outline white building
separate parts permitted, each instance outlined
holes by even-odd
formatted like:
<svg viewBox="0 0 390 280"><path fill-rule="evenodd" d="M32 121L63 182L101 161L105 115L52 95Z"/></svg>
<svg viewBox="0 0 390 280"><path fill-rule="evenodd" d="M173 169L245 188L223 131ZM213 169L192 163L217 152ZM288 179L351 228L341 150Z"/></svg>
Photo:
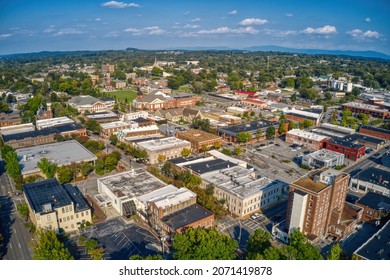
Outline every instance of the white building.
<svg viewBox="0 0 390 280"><path fill-rule="evenodd" d="M135 119L142 118L147 118L148 116L148 112L146 111L136 111L138 112L133 112L124 114L121 116L121 120L125 122L127 122Z"/></svg>
<svg viewBox="0 0 390 280"><path fill-rule="evenodd" d="M46 128L53 127L65 124L71 124L75 122L71 119L65 116L64 117L60 117L48 119L38 120L36 122L36 126L37 130L40 130Z"/></svg>
<svg viewBox="0 0 390 280"><path fill-rule="evenodd" d="M316 168L329 167L340 166L344 164L344 154L329 150L325 149L322 149L303 156L302 160L302 164L307 166Z"/></svg>

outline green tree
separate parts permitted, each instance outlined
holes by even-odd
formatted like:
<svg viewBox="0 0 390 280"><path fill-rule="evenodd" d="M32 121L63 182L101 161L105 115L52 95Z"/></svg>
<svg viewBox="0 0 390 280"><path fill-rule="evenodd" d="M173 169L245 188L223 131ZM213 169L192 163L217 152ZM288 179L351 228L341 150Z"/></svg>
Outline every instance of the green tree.
<svg viewBox="0 0 390 280"><path fill-rule="evenodd" d="M221 235L216 228L210 228L206 229L200 228L189 228L182 234L176 233L173 239L174 258L178 260L232 260L236 259L236 250L238 246L237 242L222 232Z"/></svg>
<svg viewBox="0 0 390 280"><path fill-rule="evenodd" d="M88 253L91 257L92 260L103 260L104 258L104 248L102 247L98 247L100 248L91 249L93 250L88 251Z"/></svg>
<svg viewBox="0 0 390 280"><path fill-rule="evenodd" d="M89 239L85 241L84 246L87 250L88 251L92 250L97 248L99 244L98 241L97 241L93 239Z"/></svg>
<svg viewBox="0 0 390 280"><path fill-rule="evenodd" d="M8 104L4 103L5 102L0 102L0 112L4 112L6 113L10 110Z"/></svg>
<svg viewBox="0 0 390 280"><path fill-rule="evenodd" d="M163 260L163 258L160 254L150 255L149 255L145 257L139 256L141 255L135 254L137 255L133 255L128 259L131 260Z"/></svg>
<svg viewBox="0 0 390 280"><path fill-rule="evenodd" d="M282 117L279 121L278 133L281 134L285 133L286 131L286 123L285 116L283 119ZM283 114L282 116L284 116Z"/></svg>
<svg viewBox="0 0 390 280"><path fill-rule="evenodd" d="M256 132L256 137L258 140L261 139L263 132L261 129L258 129Z"/></svg>
<svg viewBox="0 0 390 280"><path fill-rule="evenodd" d="M226 155L230 156L231 155L231 151L228 149L227 148L223 148L221 152Z"/></svg>
<svg viewBox="0 0 390 280"><path fill-rule="evenodd" d="M74 175L74 170L73 170L68 166L62 166L58 168L57 167L56 174L57 172L57 177L59 181L61 184L68 183L71 181Z"/></svg>
<svg viewBox="0 0 390 280"><path fill-rule="evenodd" d="M80 170L81 174L85 177L89 175L93 170L94 168L92 164L88 162L89 163L86 163L82 164Z"/></svg>
<svg viewBox="0 0 390 280"><path fill-rule="evenodd" d="M295 123L292 121L290 121L288 127L289 132L290 130L295 129Z"/></svg>
<svg viewBox="0 0 390 280"><path fill-rule="evenodd" d="M96 120L92 119L88 119L85 123L86 128L91 131L95 133L99 133L101 130L101 128L99 124Z"/></svg>
<svg viewBox="0 0 390 280"><path fill-rule="evenodd" d="M190 155L191 155L192 151L190 150L192 149L184 148L183 149L181 152L181 156L186 158L187 157Z"/></svg>
<svg viewBox="0 0 390 280"><path fill-rule="evenodd" d="M237 155L241 154L243 151L240 147L235 147L233 151L234 154Z"/></svg>
<svg viewBox="0 0 390 280"><path fill-rule="evenodd" d="M301 231L298 229L291 233L290 238L290 244L282 248L283 253L288 260L294 259L297 260L322 260L322 257L319 251L315 246L308 242L308 241Z"/></svg>
<svg viewBox="0 0 390 280"><path fill-rule="evenodd" d="M157 159L160 164L164 162L165 160L166 162L166 156L162 154L159 154Z"/></svg>
<svg viewBox="0 0 390 280"><path fill-rule="evenodd" d="M21 203L17 205L17 210L19 214L23 219L27 221L27 220L29 216L29 209L27 204L25 203Z"/></svg>
<svg viewBox="0 0 390 280"><path fill-rule="evenodd" d="M212 196L214 195L214 191L215 187L213 184L208 184L206 187L205 191L206 195Z"/></svg>
<svg viewBox="0 0 390 280"><path fill-rule="evenodd" d="M247 132L240 132L238 133L236 138L239 143L244 143L248 142L252 140L252 134Z"/></svg>
<svg viewBox="0 0 390 280"><path fill-rule="evenodd" d="M339 244L340 243L335 243L332 247L330 251L326 257L327 260L340 260L342 254L342 250Z"/></svg>
<svg viewBox="0 0 390 280"><path fill-rule="evenodd" d="M195 129L200 129L206 131L210 131L210 123L209 119L202 119L199 117L195 117L192 121L192 127Z"/></svg>
<svg viewBox="0 0 390 280"><path fill-rule="evenodd" d="M41 230L37 232L37 236L36 241L34 245L34 260L72 260L74 259L67 248L65 248L63 243L59 240L56 234L53 230Z"/></svg>
<svg viewBox="0 0 390 280"><path fill-rule="evenodd" d="M297 94L295 93L293 93L290 98L290 99L292 102L296 102L297 100Z"/></svg>
<svg viewBox="0 0 390 280"><path fill-rule="evenodd" d="M118 141L118 138L116 134L112 134L109 138L110 143L113 145L117 145Z"/></svg>
<svg viewBox="0 0 390 280"><path fill-rule="evenodd" d="M53 178L55 174L57 168L57 164L49 162L47 158L43 157L37 164L37 168L38 166L42 172L46 177L47 178Z"/></svg>
<svg viewBox="0 0 390 280"><path fill-rule="evenodd" d="M259 228L248 238L246 246L248 253L248 259L261 259L261 257L257 255L263 255L264 251L268 248L271 247L271 236L268 231L263 230L262 228Z"/></svg>
<svg viewBox="0 0 390 280"><path fill-rule="evenodd" d="M302 122L303 128L307 128L313 126L313 122L309 120L305 120Z"/></svg>
<svg viewBox="0 0 390 280"><path fill-rule="evenodd" d="M274 126L271 126L267 128L266 133L266 138L269 139L273 138L275 136L276 130Z"/></svg>
<svg viewBox="0 0 390 280"><path fill-rule="evenodd" d="M163 70L161 68L157 67L153 67L151 72L153 76L162 76L163 74Z"/></svg>

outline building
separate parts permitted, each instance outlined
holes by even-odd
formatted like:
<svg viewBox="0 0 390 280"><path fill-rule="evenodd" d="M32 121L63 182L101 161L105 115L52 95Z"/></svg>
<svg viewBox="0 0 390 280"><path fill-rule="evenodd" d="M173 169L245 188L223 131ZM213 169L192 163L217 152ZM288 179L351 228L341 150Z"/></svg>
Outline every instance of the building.
<svg viewBox="0 0 390 280"><path fill-rule="evenodd" d="M149 116L148 112L146 111L138 111L136 112L126 113L121 116L121 120L125 122L131 121L139 118L143 118L147 119Z"/></svg>
<svg viewBox="0 0 390 280"><path fill-rule="evenodd" d="M365 146L363 145L353 143L339 139L331 139L326 141L325 149L345 154L345 158L355 161L356 161L365 155Z"/></svg>
<svg viewBox="0 0 390 280"><path fill-rule="evenodd" d="M354 252L354 257L355 255L358 259L369 260L390 260L390 245L389 247L390 239L390 221L388 221L381 229Z"/></svg>
<svg viewBox="0 0 390 280"><path fill-rule="evenodd" d="M139 124L133 124L135 125L131 127L126 129L120 130L117 133L118 138L121 139L125 139L129 137L143 136L150 135L159 134L159 128L157 125L143 126L141 127L137 125Z"/></svg>
<svg viewBox="0 0 390 280"><path fill-rule="evenodd" d="M192 122L193 119L197 117L202 118L204 118L203 117L202 113L198 110L189 108L171 108L173 109L159 110L155 112L155 116L158 116L166 119L172 122L178 122L182 120L188 122Z"/></svg>
<svg viewBox="0 0 390 280"><path fill-rule="evenodd" d="M343 137L341 140L356 144L364 145L364 146L375 149L379 149L385 145L386 141L383 139L366 135L358 133L354 133Z"/></svg>
<svg viewBox="0 0 390 280"><path fill-rule="evenodd" d="M313 242L317 241L328 236L332 226L336 225L342 216L350 177L348 174L332 169L325 168L308 174L306 177L303 177L294 182L290 183L290 189L288 201L288 206L286 218L286 227L290 232L298 228L306 236Z"/></svg>
<svg viewBox="0 0 390 280"><path fill-rule="evenodd" d="M382 160L382 165L385 167L390 168L390 153L388 150L386 153L382 155L381 162Z"/></svg>
<svg viewBox="0 0 390 280"><path fill-rule="evenodd" d="M198 153L206 148L207 150L211 148L216 146L219 148L221 145L222 138L216 135L200 130L194 129L193 129L186 131L177 133L177 137L180 139L189 141L191 144L192 150L197 153Z"/></svg>
<svg viewBox="0 0 390 280"><path fill-rule="evenodd" d="M291 121L293 121L297 123L302 122L306 120L311 121L314 126L319 124L320 118L321 120L322 113L318 113L310 112L306 110L298 110L294 108L293 109L284 111L285 117L286 115L286 120Z"/></svg>
<svg viewBox="0 0 390 280"><path fill-rule="evenodd" d="M362 220L369 222L375 221L386 217L390 212L390 197L386 196L376 193L372 192L368 192L362 197L354 203L364 209Z"/></svg>
<svg viewBox="0 0 390 280"><path fill-rule="evenodd" d="M177 108L195 107L196 103L201 99L200 97L189 93L181 93L165 94L160 91L155 91L147 95L143 95L139 96L135 99L134 99L132 104L136 109L141 110L154 111L162 109Z"/></svg>
<svg viewBox="0 0 390 280"><path fill-rule="evenodd" d="M288 143L297 144L312 150L319 150L324 148L326 141L330 138L325 136L324 136L298 129L293 129L287 132L285 141Z"/></svg>
<svg viewBox="0 0 390 280"><path fill-rule="evenodd" d="M0 127L5 127L18 125L22 122L20 117L19 112L14 112L10 113L0 113Z"/></svg>
<svg viewBox="0 0 390 280"><path fill-rule="evenodd" d="M279 180L272 180L266 177L257 177L254 172L240 166L235 166L226 168L204 173L201 177L204 181L205 185L210 184L214 184L214 196L219 200L225 200L226 204L225 205L230 213L239 217L247 216L262 209L266 208L281 201L282 195L288 188L288 184Z"/></svg>
<svg viewBox="0 0 390 280"><path fill-rule="evenodd" d="M45 128L60 126L66 124L73 124L74 122L73 120L65 116L64 117L60 117L47 119L41 119L36 121L36 126L37 130L41 130Z"/></svg>
<svg viewBox="0 0 390 280"><path fill-rule="evenodd" d="M89 206L78 189L70 184L61 185L56 178L25 184L23 186L23 192L25 200L29 208L30 218L32 222L37 228L53 230L59 232L62 230L66 232L70 232L78 230L84 224L92 222L92 214Z"/></svg>
<svg viewBox="0 0 390 280"><path fill-rule="evenodd" d="M316 127L311 130L311 132L322 135L327 136L331 138L336 137L341 138L348 135L353 134L355 133L355 129L340 126L327 123L324 123L320 126Z"/></svg>
<svg viewBox="0 0 390 280"><path fill-rule="evenodd" d="M114 65L104 64L106 65L102 65L102 69L101 69L103 73L113 73L115 71L115 67Z"/></svg>
<svg viewBox="0 0 390 280"><path fill-rule="evenodd" d="M374 192L390 197L390 171L386 168L368 167L360 172L352 178L351 183L354 190L365 193L369 191Z"/></svg>
<svg viewBox="0 0 390 280"><path fill-rule="evenodd" d="M162 232L168 235L172 236L176 233L183 233L186 229L191 228L200 228L198 227L206 228L210 228L214 226L214 214L208 210L201 206L197 204L192 205L187 207L170 214L162 218L161 221Z"/></svg>
<svg viewBox="0 0 390 280"><path fill-rule="evenodd" d="M330 79L326 82L328 83L328 87L336 89L341 91L350 92L352 91L353 84L350 82L343 80Z"/></svg>
<svg viewBox="0 0 390 280"><path fill-rule="evenodd" d="M121 215L127 217L137 214L138 210L143 210L145 207L139 199L142 196L164 187L166 186L166 184L141 168L137 168L126 172L116 174L97 179L98 190L100 194L100 197L107 197L107 201L101 201L100 203L110 206L110 205Z"/></svg>
<svg viewBox="0 0 390 280"><path fill-rule="evenodd" d="M380 106L360 103L354 102L350 102L341 105L343 109L348 109L353 113L357 114L360 113L364 113L369 115L372 117L376 118L385 119L390 118L390 115L389 110L381 109Z"/></svg>
<svg viewBox="0 0 390 280"><path fill-rule="evenodd" d="M310 167L318 168L329 167L342 166L344 163L344 154L324 149L320 149L322 150L319 150L303 156L302 159L302 165L306 165Z"/></svg>
<svg viewBox="0 0 390 280"><path fill-rule="evenodd" d="M261 135L261 139L264 139L266 136L266 132L267 128L271 126L275 127L276 134L279 127L279 122L274 121L262 120L257 121L253 121L236 125L224 127L218 129L218 133L222 138L223 140L228 142L237 143L237 135L241 132L247 132L252 134L252 140L258 139L258 131L260 130L262 131ZM288 127L288 124L286 124L286 131Z"/></svg>
<svg viewBox="0 0 390 280"><path fill-rule="evenodd" d="M24 123L26 124L22 124L14 125L10 126L0 127L0 134L3 135L17 134L18 133L31 131L35 131L35 127L33 123Z"/></svg>
<svg viewBox="0 0 390 280"><path fill-rule="evenodd" d="M257 108L261 109L266 107L267 106L267 102L262 101L258 99L248 98L247 98L243 100L242 103L244 106L253 108Z"/></svg>
<svg viewBox="0 0 390 280"><path fill-rule="evenodd" d="M39 130L33 131L21 132L13 134L2 135L3 141L5 144L10 146L15 149L51 143L57 142L57 136L67 137L71 137L73 135L86 136L86 128L85 128L79 124L74 123L72 124L64 124L59 126L46 128Z"/></svg>
<svg viewBox="0 0 390 280"><path fill-rule="evenodd" d="M359 133L371 136L376 137L387 140L390 140L390 130L388 130L371 126L360 126L359 131Z"/></svg>
<svg viewBox="0 0 390 280"><path fill-rule="evenodd" d="M38 120L42 120L49 119L53 118L53 115L51 107L51 103L47 103L47 107L46 109L40 108L37 112L36 119Z"/></svg>
<svg viewBox="0 0 390 280"><path fill-rule="evenodd" d="M87 120L92 119L99 123L105 123L110 122L119 121L119 118L117 114L113 112L107 111L102 111L104 112L99 112L87 114L84 114L84 118Z"/></svg>
<svg viewBox="0 0 390 280"><path fill-rule="evenodd" d="M104 112L104 111L113 109L113 108L115 104L115 100L111 98L106 99L104 100L100 100L94 97L86 95L81 95L79 96L74 96L68 101L68 105L76 109L81 113L83 113L87 111L90 112Z"/></svg>
<svg viewBox="0 0 390 280"><path fill-rule="evenodd" d="M191 149L191 143L187 141L178 139L174 137L166 137L168 138L163 138L150 140L142 142L138 142L136 145L141 149L146 151L148 155L148 159L150 164L155 164L160 162L159 157L161 156L167 160L181 156L181 152L185 149Z"/></svg>
<svg viewBox="0 0 390 280"><path fill-rule="evenodd" d="M247 113L251 112L251 110L247 108L244 108L233 106L227 108L227 112L232 114L239 115L244 115L242 114Z"/></svg>
<svg viewBox="0 0 390 280"><path fill-rule="evenodd" d="M133 124L135 123L131 123L120 121L114 121L116 122L102 123L100 124L101 130L100 135L103 137L109 137L113 134L115 134L122 130L123 130L134 127L138 127L138 125Z"/></svg>
<svg viewBox="0 0 390 280"><path fill-rule="evenodd" d="M239 117L233 116L228 114L224 114L219 116L219 121L225 123L229 125L241 124L242 123L242 119Z"/></svg>
<svg viewBox="0 0 390 280"><path fill-rule="evenodd" d="M21 172L23 176L25 176L42 173L37 164L42 158L46 158L49 162L56 163L58 167L74 164L84 163L89 162L93 162L98 158L93 154L87 149L75 140L67 141L24 148L14 150L17 154L21 168Z"/></svg>

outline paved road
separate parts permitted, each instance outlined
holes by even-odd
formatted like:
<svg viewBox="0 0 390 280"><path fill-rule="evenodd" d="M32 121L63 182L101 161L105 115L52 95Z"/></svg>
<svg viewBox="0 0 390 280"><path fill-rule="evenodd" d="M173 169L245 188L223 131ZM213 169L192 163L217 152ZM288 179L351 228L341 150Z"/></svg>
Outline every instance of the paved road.
<svg viewBox="0 0 390 280"><path fill-rule="evenodd" d="M12 192L12 186L7 175L4 171L4 164L1 160L0 165L0 186L1 210L0 212L1 232L3 236L3 240L0 246L0 259L9 260L27 260L32 259L32 250L30 246L31 236L24 225L24 221L17 215L15 203L21 202L23 197L11 197Z"/></svg>

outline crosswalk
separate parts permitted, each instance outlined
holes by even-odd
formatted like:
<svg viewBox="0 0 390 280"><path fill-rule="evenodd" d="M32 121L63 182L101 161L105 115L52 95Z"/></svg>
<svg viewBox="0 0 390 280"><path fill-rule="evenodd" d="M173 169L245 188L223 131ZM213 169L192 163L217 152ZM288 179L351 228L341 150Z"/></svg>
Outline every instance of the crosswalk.
<svg viewBox="0 0 390 280"><path fill-rule="evenodd" d="M260 228L266 229L266 227L265 227L269 222L269 221L266 217L262 216L258 217L260 218L255 219L249 218L251 219L244 220L242 221L242 225L249 229L253 232L257 229Z"/></svg>

